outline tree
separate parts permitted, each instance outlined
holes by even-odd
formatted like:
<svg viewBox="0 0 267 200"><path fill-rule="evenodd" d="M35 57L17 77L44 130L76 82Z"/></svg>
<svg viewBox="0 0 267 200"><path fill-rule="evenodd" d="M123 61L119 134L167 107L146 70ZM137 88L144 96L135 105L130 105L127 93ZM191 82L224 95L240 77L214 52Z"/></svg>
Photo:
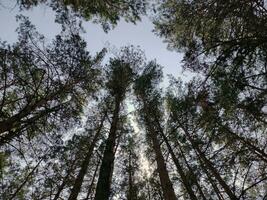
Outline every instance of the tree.
<svg viewBox="0 0 267 200"><path fill-rule="evenodd" d="M251 174L244 175L243 172L248 172L254 164L251 155L255 152L250 150L249 151L250 146L246 145L243 146L241 141L232 138L228 131L225 136L225 129L220 126L222 120L214 117L214 110L209 110L209 116L202 113L207 111L200 103L199 105L197 99L199 95L196 91L199 87L197 79L187 84L187 85L184 89L179 81L172 83L176 86L169 89L167 97L167 105L168 105L171 118L170 124L173 124L175 130L173 137L179 138L178 144L180 147L180 151L188 151L187 148L195 151L187 154L191 155L195 153L195 159L198 160L198 167L203 170L215 193L219 199L225 198L220 189L221 186L230 199L238 199L244 188L238 186L236 182L239 178L243 183L249 180L243 176L250 176ZM259 196L262 194L261 185L265 178L264 173L257 171L260 173L253 174L253 177L258 177L254 183L255 188L258 192ZM256 159L256 165L265 167L264 160ZM231 127L235 126L232 121ZM224 121L223 123L228 123ZM259 178L263 176L264 178Z"/></svg>
<svg viewBox="0 0 267 200"><path fill-rule="evenodd" d="M121 57L110 60L110 64L107 69L107 75L108 79L106 85L108 93L111 99L113 109L112 114L111 124L109 132L108 137L105 144L105 149L100 169L96 191L95 200L107 200L109 199L113 170L114 160L116 151L115 150L116 140L119 136L118 135L119 123L121 107L126 94L129 90L137 72L139 66L140 60L138 53L134 52L129 54L132 48L125 48Z"/></svg>
<svg viewBox="0 0 267 200"><path fill-rule="evenodd" d="M160 36L164 37L170 48L184 52L184 67L195 72L201 72L205 77L202 86L200 86L200 90L204 91L212 85L216 84L215 101L212 103L219 104L224 108L227 114L238 113L243 113L248 117L261 123L266 125L266 112L263 111L266 104L266 33L266 3L260 0L244 1L223 1L219 0L213 1L177 1L170 0L166 1L159 1L162 3L158 7L154 22L155 24L155 30Z"/></svg>
<svg viewBox="0 0 267 200"><path fill-rule="evenodd" d="M118 190L116 187L114 190L116 189L115 193L117 198L131 200L138 200L140 197L139 191L141 187L139 186L142 181L140 177L141 169L141 164L139 160L139 156L138 149L134 147L141 145L140 139L136 133L135 134L133 128L128 117L127 123L125 123L124 132L120 140L120 144L118 148L118 152L116 156L116 163L115 168L117 171L115 175L114 179L117 179L118 185Z"/></svg>
<svg viewBox="0 0 267 200"><path fill-rule="evenodd" d="M79 33L69 33L67 30L58 35L51 45L45 46L44 41L44 37L37 32L32 24L24 17L20 17L22 21L19 30L19 41L11 47L2 42L1 46L1 69L0 73L2 78L0 84L1 96L0 111L1 115L0 120L0 145L5 144L17 137L21 136L26 132L28 137L32 138L41 131L47 133L64 121L65 125L69 124L76 123L79 116L87 99L97 88L99 70L98 67L99 63L103 57L103 52L93 59L86 50L86 44L79 35ZM56 120L58 117L60 121Z"/></svg>
<svg viewBox="0 0 267 200"><path fill-rule="evenodd" d="M110 29L110 26L116 25L121 17L128 21L135 23L136 21L141 20L141 16L147 13L146 12L147 2L144 0L97 0L90 1L82 0L63 0L65 1L58 0L54 0L50 1L46 0L17 0L17 2L20 6L21 9L28 9L39 4L45 4L51 7L56 11L59 18L66 16L66 10L68 13L68 10L75 13L75 15L79 16L86 20L92 20L101 24L106 31Z"/></svg>
<svg viewBox="0 0 267 200"><path fill-rule="evenodd" d="M164 199L169 200L173 200L177 199L171 182L168 173L164 159L161 150L158 131L158 127L153 123L154 117L160 116L158 106L160 101L159 93L154 89L155 85L160 79L162 75L161 69L156 63L150 62L145 68L143 73L137 80L135 84L135 92L137 96L141 103L141 109L140 113L147 130L147 134L149 139L151 140L154 152L155 152L157 165L157 170L159 174L161 185L163 192ZM159 115L153 116L157 112Z"/></svg>
<svg viewBox="0 0 267 200"><path fill-rule="evenodd" d="M19 36L18 42L12 45L2 42L0 46L0 183L1 196L5 199L70 199L98 200L119 199L135 200L218 199L266 199L267 172L266 135L266 30L266 7L264 1L208 0L171 0L161 1L155 8L155 31L165 38L171 48L184 51L184 67L199 74L186 83L172 77L166 93L160 86L163 68L154 61L145 63L142 51L126 46L118 55L111 58L105 67L99 67L106 52L105 48L93 58L86 49L86 43L80 36L81 26L77 17L102 23L105 30L115 25L122 18L135 23L145 12L146 2L142 0L58 1L37 0L31 1L18 0L21 9L27 9L42 3L51 7L57 12L56 21L62 24L62 31L49 45L35 29L28 19L22 16L18 17L22 22L18 30ZM142 159L148 159L143 165Z"/></svg>
<svg viewBox="0 0 267 200"><path fill-rule="evenodd" d="M90 144L88 145L86 154L85 155L84 159L81 164L80 170L76 178L72 189L69 198L69 200L73 200L77 199L79 192L80 192L83 181L88 169L91 158L93 156L93 152L97 142L99 139L100 138L106 116L106 112L104 110L104 113L102 115L98 126L96 126L95 134ZM94 122L95 123L96 119Z"/></svg>

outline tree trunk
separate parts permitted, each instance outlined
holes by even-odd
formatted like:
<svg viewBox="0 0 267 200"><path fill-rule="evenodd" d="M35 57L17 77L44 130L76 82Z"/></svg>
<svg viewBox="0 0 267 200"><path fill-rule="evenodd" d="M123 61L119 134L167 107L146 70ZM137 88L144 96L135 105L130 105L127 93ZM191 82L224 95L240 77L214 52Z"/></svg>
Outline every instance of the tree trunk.
<svg viewBox="0 0 267 200"><path fill-rule="evenodd" d="M96 190L95 200L107 200L109 199L111 183L111 179L113 172L113 166L115 155L115 150L117 126L119 121L119 115L121 99L122 98L116 97L115 102L115 108L113 112L113 116L111 125L108 138L106 142L106 145L100 169L99 177L98 180Z"/></svg>
<svg viewBox="0 0 267 200"><path fill-rule="evenodd" d="M55 97L56 96L65 92L69 92L75 85L75 84L80 82L80 80L76 80L65 84L61 88L56 91L50 93L46 96L36 101L32 102L31 102L26 105L16 114L3 121L0 121L0 146L6 143L10 140L17 136L17 135L11 130L16 128L19 129L22 124L28 123L28 120L31 124L33 118L35 120L42 117L45 113L47 115L53 112L55 112L58 110L48 109L42 111L40 115L34 116L27 120L23 122L22 123L22 119L32 114L32 112L43 106L50 101L52 101ZM60 104L54 107L60 107Z"/></svg>
<svg viewBox="0 0 267 200"><path fill-rule="evenodd" d="M170 144L167 137L165 135L158 120L156 119L157 126L162 137L167 146L168 149L171 155L173 161L182 180L183 185L185 186L186 190L188 193L190 197L190 199L194 200L198 200L190 184L187 179L182 167L179 162L179 161L174 153Z"/></svg>
<svg viewBox="0 0 267 200"><path fill-rule="evenodd" d="M209 171L206 169L205 165L204 165L202 160L200 160L200 164L203 170L206 174L209 181L214 189L215 192L219 200L224 200L224 199L220 191L215 182L212 178Z"/></svg>
<svg viewBox="0 0 267 200"><path fill-rule="evenodd" d="M72 189L69 197L68 200L76 200L81 189L81 188L83 181L85 175L86 175L90 160L91 159L94 148L99 137L102 129L105 117L105 115L101 120L101 122L95 135L92 142L89 147L85 157L82 163L81 168L75 180L75 181L74 185Z"/></svg>
<svg viewBox="0 0 267 200"><path fill-rule="evenodd" d="M100 163L100 157L99 160L98 160L96 168L93 175L91 183L88 190L87 195L85 199L86 200L88 200L90 195L91 195L93 188L93 186L96 176Z"/></svg>
<svg viewBox="0 0 267 200"><path fill-rule="evenodd" d="M62 182L58 188L57 192L54 197L53 200L57 200L60 196L60 195L63 190L65 186L69 180L70 177L69 177L73 169L74 163L76 162L73 162L71 166L67 172L66 176L64 177Z"/></svg>
<svg viewBox="0 0 267 200"><path fill-rule="evenodd" d="M144 115L145 120L147 128L148 128L148 137L151 139L152 143L152 147L155 153L156 157L157 166L157 170L159 174L160 181L163 193L164 199L167 200L177 200L177 198L174 191L173 186L170 180L166 166L163 155L162 154L160 145L159 141L157 137L157 132L154 128L151 121L150 122L150 117L149 113L151 113L149 107L146 102L144 96L142 99L145 112Z"/></svg>
<svg viewBox="0 0 267 200"><path fill-rule="evenodd" d="M222 187L225 191L231 200L238 200L238 199L235 195L230 188L222 178L215 167L213 165L206 157L205 155L199 148L195 143L189 132L184 128L180 122L178 122L180 126L183 130L188 138L192 146L196 151L199 157L204 163L205 165L210 171L217 180Z"/></svg>
<svg viewBox="0 0 267 200"><path fill-rule="evenodd" d="M162 153L160 148L160 144L157 137L156 133L151 131L151 133L149 133L149 137L151 138L153 146L153 149L155 153L156 157L157 166L157 170L159 174L161 185L163 191L164 199L167 200L177 200L172 184L170 180Z"/></svg>
<svg viewBox="0 0 267 200"><path fill-rule="evenodd" d="M43 161L44 157L42 157L36 165L26 177L22 184L20 184L20 185L17 189L11 196L9 200L13 200L24 186L25 186L29 179L34 173L37 168L38 168L42 161Z"/></svg>
<svg viewBox="0 0 267 200"><path fill-rule="evenodd" d="M230 130L230 128L223 126L223 129L229 133L231 137L235 137L234 138L240 141L249 148L264 161L267 162L267 154L263 151L265 150L262 150L256 146L254 145L246 139L242 137Z"/></svg>
<svg viewBox="0 0 267 200"><path fill-rule="evenodd" d="M57 192L54 197L53 200L57 200L60 196L60 195L64 188L67 182L68 178L68 176L67 178L68 174L65 178L64 176L64 179L61 184L58 188Z"/></svg>
<svg viewBox="0 0 267 200"><path fill-rule="evenodd" d="M10 126L9 128L10 124L6 124L6 126L7 130L4 130L8 133L4 134L0 134L0 146L4 145L23 132L23 129L28 128L26 127L34 123L39 119L53 112L60 110L62 105L57 105L57 106L41 111L34 115L33 117L29 118L23 122L23 125L20 121L19 123L19 119L13 123L11 127ZM11 130L14 129L16 130Z"/></svg>
<svg viewBox="0 0 267 200"><path fill-rule="evenodd" d="M190 173L194 175L196 177L196 176L193 170L189 164L184 154L184 152L183 152L181 147L178 141L177 142L177 146L178 146L182 156L186 164L188 169L189 169ZM195 179L195 183L198 189L203 200L207 200L198 181L197 178Z"/></svg>
<svg viewBox="0 0 267 200"><path fill-rule="evenodd" d="M136 192L134 188L134 180L133 176L134 172L133 169L134 171L132 164L132 153L130 149L128 159L129 159L128 162L128 179L129 189L127 199L130 200L137 200L137 196Z"/></svg>

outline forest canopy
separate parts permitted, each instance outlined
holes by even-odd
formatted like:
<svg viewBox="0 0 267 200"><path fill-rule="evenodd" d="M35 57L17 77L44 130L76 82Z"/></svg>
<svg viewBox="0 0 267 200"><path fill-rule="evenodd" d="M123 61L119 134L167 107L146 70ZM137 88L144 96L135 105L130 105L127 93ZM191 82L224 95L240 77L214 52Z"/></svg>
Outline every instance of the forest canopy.
<svg viewBox="0 0 267 200"><path fill-rule="evenodd" d="M9 43L0 39L0 199L7 200L110 200L262 200L267 199L267 24L267 4L262 0L106 0L15 0L20 11L29 10L39 5L50 7L55 13L55 22L62 25L62 30L50 40L40 33L28 17L18 14L17 42ZM105 32L115 27L121 19L136 25L146 15L152 20L154 27L153 32L167 43L168 49L183 54L182 65L185 71L195 72L189 81L184 81L179 77L169 76L169 85L163 88L164 68L155 60L147 60L144 51L132 45L124 46L111 56L107 56L110 50L104 47L94 55L87 49L88 43L82 36L84 21L92 21L101 25Z"/></svg>

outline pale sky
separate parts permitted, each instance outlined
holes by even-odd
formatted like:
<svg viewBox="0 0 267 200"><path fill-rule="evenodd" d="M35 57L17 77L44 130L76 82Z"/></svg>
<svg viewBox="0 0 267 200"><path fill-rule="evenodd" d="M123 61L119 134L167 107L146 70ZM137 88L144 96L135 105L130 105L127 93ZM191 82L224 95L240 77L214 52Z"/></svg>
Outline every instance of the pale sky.
<svg viewBox="0 0 267 200"><path fill-rule="evenodd" d="M191 76L188 74L182 74L181 64L182 54L181 54L167 50L167 46L161 38L152 33L153 25L148 18L144 17L140 23L139 21L136 25L122 21L112 30L106 33L102 30L101 26L90 22L84 22L83 26L87 32L81 36L87 41L89 51L94 55L96 52L101 50L108 43L113 47L118 49L123 46L128 45L140 46L141 49L143 49L148 60L156 59L157 62L164 67L163 69L165 77L164 85L167 86L168 83L166 74L170 74L181 77L184 80L189 80ZM12 42L16 41L17 36L15 29L19 26L14 17L18 14L22 14L29 17L32 23L36 26L38 31L51 41L54 35L60 32L60 26L54 22L54 12L46 6L42 5L28 11L18 12L18 6L16 6L16 0L0 0L0 26L2 30L0 32L0 39L5 41Z"/></svg>

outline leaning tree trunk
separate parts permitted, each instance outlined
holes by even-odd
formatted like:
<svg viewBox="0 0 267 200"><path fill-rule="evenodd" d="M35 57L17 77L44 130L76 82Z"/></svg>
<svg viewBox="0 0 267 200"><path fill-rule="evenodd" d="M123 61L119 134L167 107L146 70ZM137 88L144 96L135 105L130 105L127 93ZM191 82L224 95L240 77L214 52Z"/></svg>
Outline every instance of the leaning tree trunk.
<svg viewBox="0 0 267 200"><path fill-rule="evenodd" d="M89 186L87 194L85 200L89 200L89 197L92 193L93 187L97 173L100 163L101 159L100 161L100 157L97 162L96 168L93 175L91 182L91 184Z"/></svg>
<svg viewBox="0 0 267 200"><path fill-rule="evenodd" d="M105 117L105 115L101 120L100 126L99 126L95 135L92 142L89 147L85 157L82 163L81 168L75 180L75 181L74 185L72 189L69 197L68 200L76 200L81 189L81 188L83 181L85 175L86 175L88 168L90 160L91 159L94 148L99 137L102 129Z"/></svg>
<svg viewBox="0 0 267 200"><path fill-rule="evenodd" d="M196 144L188 131L184 128L182 124L178 121L179 126L182 128L186 135L193 148L197 153L199 157L203 162L207 168L213 175L214 176L225 191L231 200L238 200L238 198L232 191L225 181L223 179L211 162L211 161L208 160L205 155L199 148Z"/></svg>
<svg viewBox="0 0 267 200"><path fill-rule="evenodd" d="M219 200L223 200L223 198L220 191L217 186L215 182L211 177L210 172L208 172L208 171L204 165L203 161L200 158L200 165L203 170L207 176L208 179L210 183L214 189L215 192ZM182 150L182 149L178 141L177 140L177 145L185 161L187 166L188 166L188 168L191 172L191 173L195 174L194 173L192 169L187 161L183 151ZM200 185L196 179L196 184L198 188L203 199L204 200L206 200L206 198L202 190Z"/></svg>
<svg viewBox="0 0 267 200"><path fill-rule="evenodd" d="M196 175L194 172L194 171L190 165L189 164L183 151L179 142L177 140L176 143L180 151L181 155L183 158L189 171L190 171L190 173L194 175L195 178L196 176L195 181L195 183L203 200L207 200L198 181Z"/></svg>
<svg viewBox="0 0 267 200"><path fill-rule="evenodd" d="M237 140L239 141L247 147L257 155L265 162L267 162L267 154L263 151L265 150L261 149L258 147L254 145L248 140L240 136L236 133L230 130L230 128L225 126L222 126L223 130L224 130L228 133L230 137L232 137Z"/></svg>
<svg viewBox="0 0 267 200"><path fill-rule="evenodd" d="M182 180L182 182L186 190L189 195L191 200L198 200L188 180L187 179L183 169L181 165L180 164L178 159L173 151L173 150L169 142L167 137L166 137L160 124L157 118L155 116L155 121L161 135L171 155L173 161Z"/></svg>
<svg viewBox="0 0 267 200"><path fill-rule="evenodd" d="M221 192L217 186L217 185L215 181L214 179L213 181L211 174L207 169L202 160L200 158L200 165L203 170L205 173L207 177L215 192L217 197L218 197L219 200L224 200L223 196L222 196Z"/></svg>
<svg viewBox="0 0 267 200"><path fill-rule="evenodd" d="M25 178L24 180L16 190L11 196L9 199L10 200L16 199L15 198L22 189L26 184L29 180L30 178L35 172L43 160L44 158L43 156L36 165L31 171Z"/></svg>
<svg viewBox="0 0 267 200"><path fill-rule="evenodd" d="M75 85L75 84L80 82L80 80L78 80L67 83L57 90L48 94L44 97L36 101L33 101L29 103L22 109L16 114L12 116L7 119L0 121L0 146L4 145L5 144L14 138L18 136L21 132L13 131L13 129L17 129L20 130L22 125L22 127L27 127L27 124L31 124L42 117L46 116L51 113L55 112L61 109L61 104L58 105L52 108L41 111L38 114L28 118L29 119L23 120L23 119L31 115L33 111L39 110L37 109L41 107L42 107L47 103L52 100L57 96L65 92L70 91Z"/></svg>
<svg viewBox="0 0 267 200"><path fill-rule="evenodd" d="M73 162L72 163L70 167L67 171L67 173L64 177L62 182L59 186L57 190L57 192L54 197L53 200L57 200L60 196L60 195L64 188L70 180L70 176L72 171L75 170L72 168L74 168L73 166L75 165L75 161Z"/></svg>

